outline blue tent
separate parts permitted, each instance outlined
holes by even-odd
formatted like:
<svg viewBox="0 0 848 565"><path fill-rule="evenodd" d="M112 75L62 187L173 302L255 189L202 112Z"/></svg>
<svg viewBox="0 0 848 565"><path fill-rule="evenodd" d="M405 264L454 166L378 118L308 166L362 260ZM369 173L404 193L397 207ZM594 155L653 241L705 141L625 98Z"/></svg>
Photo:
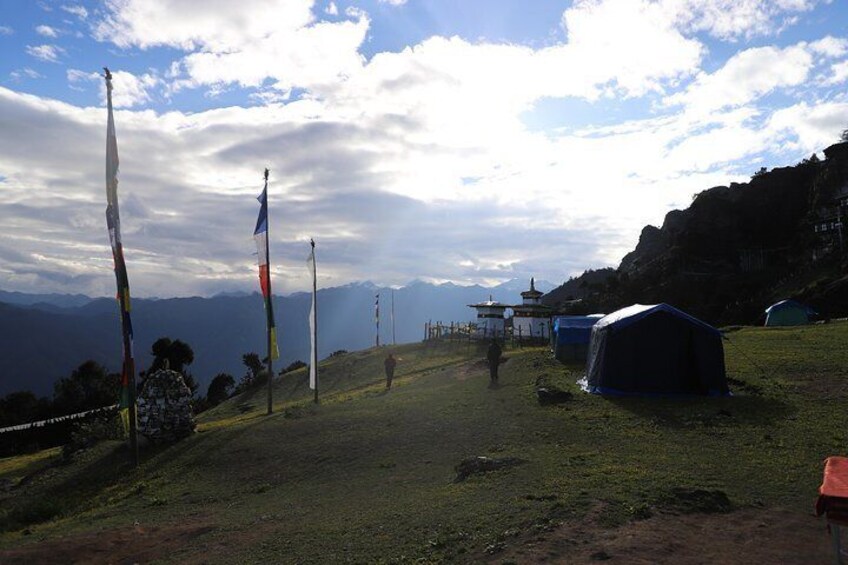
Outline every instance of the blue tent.
<svg viewBox="0 0 848 565"><path fill-rule="evenodd" d="M818 314L813 309L807 306L793 300L784 300L772 305L766 309L766 317L765 326L785 326L804 325L809 323Z"/></svg>
<svg viewBox="0 0 848 565"><path fill-rule="evenodd" d="M587 387L590 392L604 394L643 395L729 395L726 379L722 335L717 329L667 304L649 305L638 304L617 311L599 320L592 330L587 369Z"/></svg>
<svg viewBox="0 0 848 565"><path fill-rule="evenodd" d="M585 361L589 345L592 328L604 315L599 313L586 316L560 316L554 318L553 327L554 349L555 357L561 361Z"/></svg>

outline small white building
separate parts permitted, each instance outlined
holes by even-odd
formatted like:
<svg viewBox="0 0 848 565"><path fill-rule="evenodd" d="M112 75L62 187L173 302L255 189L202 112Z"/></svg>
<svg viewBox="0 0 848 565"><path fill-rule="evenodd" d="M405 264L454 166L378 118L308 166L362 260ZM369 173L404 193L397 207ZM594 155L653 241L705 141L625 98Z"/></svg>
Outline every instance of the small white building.
<svg viewBox="0 0 848 565"><path fill-rule="evenodd" d="M514 313L513 320L513 337L524 339L549 339L551 331L550 327L552 308L542 305L541 300L543 293L535 289L534 278L530 279L530 290L522 292L522 304L511 307Z"/></svg>
<svg viewBox="0 0 848 565"><path fill-rule="evenodd" d="M477 320L476 319L477 326L475 337L479 339L483 339L496 337L503 338L505 330L505 311L509 306L493 300L490 296L488 301L467 305L476 310Z"/></svg>

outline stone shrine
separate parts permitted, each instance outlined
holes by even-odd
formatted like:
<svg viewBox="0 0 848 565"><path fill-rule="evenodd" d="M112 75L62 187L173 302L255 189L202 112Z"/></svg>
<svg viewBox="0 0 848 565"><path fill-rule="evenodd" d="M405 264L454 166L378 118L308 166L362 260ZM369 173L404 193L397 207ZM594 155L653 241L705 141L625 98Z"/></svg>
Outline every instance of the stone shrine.
<svg viewBox="0 0 848 565"><path fill-rule="evenodd" d="M188 436L194 432L196 426L192 410L192 394L180 373L166 368L155 372L145 380L137 401L138 429L140 434L153 443L171 443Z"/></svg>

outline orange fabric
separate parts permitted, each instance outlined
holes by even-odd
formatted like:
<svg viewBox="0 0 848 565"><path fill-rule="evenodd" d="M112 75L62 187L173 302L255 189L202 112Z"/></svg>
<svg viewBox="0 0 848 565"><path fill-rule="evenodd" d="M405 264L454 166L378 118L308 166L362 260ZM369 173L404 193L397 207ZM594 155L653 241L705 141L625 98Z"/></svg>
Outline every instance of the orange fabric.
<svg viewBox="0 0 848 565"><path fill-rule="evenodd" d="M823 482L819 489L819 497L816 503L816 515L827 513L829 517L841 521L848 519L848 457L831 456L825 460L825 464Z"/></svg>
<svg viewBox="0 0 848 565"><path fill-rule="evenodd" d="M833 456L826 459L825 463L824 476L823 482L819 490L820 495L831 497L835 497L848 498L848 457Z"/></svg>

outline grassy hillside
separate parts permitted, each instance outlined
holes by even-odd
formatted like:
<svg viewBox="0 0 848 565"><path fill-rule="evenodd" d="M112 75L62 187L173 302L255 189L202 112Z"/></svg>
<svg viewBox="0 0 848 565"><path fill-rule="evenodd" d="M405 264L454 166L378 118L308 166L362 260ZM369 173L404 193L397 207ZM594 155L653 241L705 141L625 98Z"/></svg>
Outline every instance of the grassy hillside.
<svg viewBox="0 0 848 565"><path fill-rule="evenodd" d="M0 494L0 562L155 560L189 562L292 562L513 561L559 559L590 554L601 539L643 524L659 532L666 516L675 517L675 539L682 538L689 513L725 511L726 499L737 514L808 516L820 481L823 457L848 451L847 323L790 329L744 329L730 333L726 353L733 399L610 399L582 394L575 384L582 368L561 366L543 349L508 350L500 388L490 389L481 353L464 346L404 346L393 349L401 359L392 391L384 391L381 363L387 348L348 354L328 361L323 368L322 403L314 407L303 370L288 375L275 387L276 414L265 417L264 390L236 398L203 415L197 435L169 448L147 452L139 469L128 469L122 446L107 442L77 455L71 464L43 467L55 454L20 460L0 460L0 482L24 483ZM454 482L456 465L464 458L478 456L523 458L524 464ZM539 406L534 391L538 381L574 392L574 400L559 406ZM756 535L780 536L776 529L762 528ZM722 539L731 549L745 540ZM540 558L538 544L550 544Z"/></svg>

